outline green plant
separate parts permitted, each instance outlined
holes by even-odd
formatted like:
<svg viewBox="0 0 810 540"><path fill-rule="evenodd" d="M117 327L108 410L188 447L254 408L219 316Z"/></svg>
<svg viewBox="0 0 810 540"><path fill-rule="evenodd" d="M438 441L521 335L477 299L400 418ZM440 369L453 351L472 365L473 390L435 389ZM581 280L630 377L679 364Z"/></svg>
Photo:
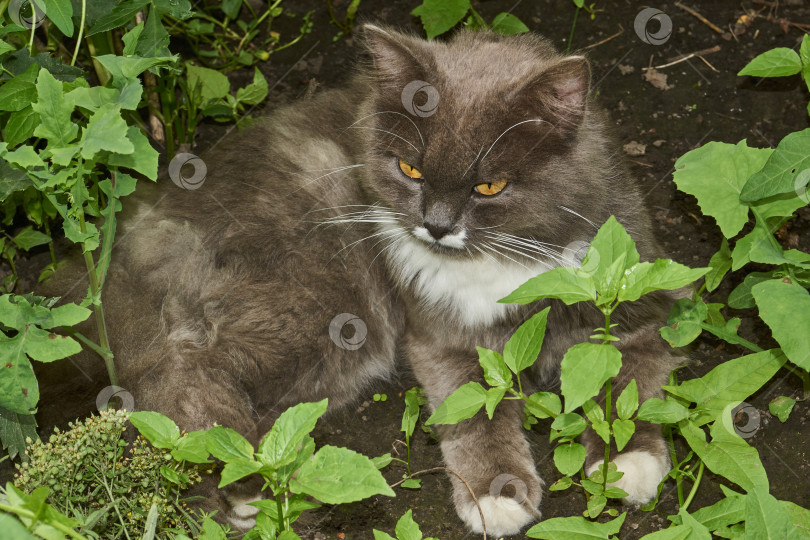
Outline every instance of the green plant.
<svg viewBox="0 0 810 540"><path fill-rule="evenodd" d="M0 487L0 528L7 537L17 540L34 540L38 538L57 538L62 539L68 537L77 540L89 540L74 529L81 526L79 522L59 512L46 502L49 492L48 487L40 487L31 494L27 494L14 487L9 481L4 488Z"/></svg>
<svg viewBox="0 0 810 540"><path fill-rule="evenodd" d="M504 12L497 15L489 25L472 6L469 0L423 0L422 4L411 11L412 15L419 16L428 38L431 39L448 31L464 20L464 26L473 29L484 29L488 28L500 34L509 35L528 32L529 28L515 16L510 13Z"/></svg>
<svg viewBox="0 0 810 540"><path fill-rule="evenodd" d="M420 529L418 524L413 519L412 514L412 510L408 510L397 522L395 529L396 538L384 532L373 529L374 540L423 540L423 534ZM424 540L439 540L431 537L424 538Z"/></svg>
<svg viewBox="0 0 810 540"><path fill-rule="evenodd" d="M138 412L131 415L130 420L154 446L169 451L174 458L197 462L207 461L209 453L226 464L221 472L220 488L254 474L259 474L264 481L263 491L269 489L271 497L250 504L259 509L255 527L244 538L278 538L284 540L298 538L290 526L304 510L319 507L317 503L311 502L308 496L328 504L338 504L357 501L378 494L395 496L372 460L351 450L327 445L316 451L314 439L310 435L319 417L326 413L327 399L314 403L301 403L282 413L256 450L247 440L232 429L216 426L206 431L191 432L181 437L179 429L169 418L154 412Z"/></svg>
<svg viewBox="0 0 810 540"><path fill-rule="evenodd" d="M338 33L333 37L333 41L339 40L342 36L351 34L353 30L354 22L361 0L351 0L346 9L346 13L343 19L339 19L335 16L333 3L332 0L327 0L327 6L329 13L331 23L339 28Z"/></svg>
<svg viewBox="0 0 810 540"><path fill-rule="evenodd" d="M782 47L775 48L759 55L746 65L738 74L739 76L774 77L790 76L800 74L810 90L810 36L805 34L800 45L799 53L790 48ZM807 109L810 115L810 102Z"/></svg>
<svg viewBox="0 0 810 540"><path fill-rule="evenodd" d="M155 538L170 538L179 533L199 533L199 522L205 518L189 507L182 495L183 490L200 481L204 467L189 464L182 453L167 454L139 437L128 447L124 435L130 412L109 410L69 425L69 430L61 431L57 428L47 441L32 442L26 452L28 460L18 465L14 480L15 492L19 497L27 497L19 492L31 493L36 499L49 504L58 512L72 517L80 534L92 537L111 538L140 536L149 532Z"/></svg>

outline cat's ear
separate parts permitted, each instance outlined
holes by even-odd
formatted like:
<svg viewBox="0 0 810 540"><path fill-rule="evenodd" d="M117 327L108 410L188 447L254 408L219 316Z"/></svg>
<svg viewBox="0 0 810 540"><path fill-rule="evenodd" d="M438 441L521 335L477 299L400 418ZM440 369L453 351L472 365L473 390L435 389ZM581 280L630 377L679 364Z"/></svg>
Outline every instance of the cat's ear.
<svg viewBox="0 0 810 540"><path fill-rule="evenodd" d="M551 122L559 129L564 132L570 132L580 125L585 114L590 86L590 67L586 59L581 56L569 56L554 64L541 72L520 91L520 96L524 104L545 119Z"/></svg>
<svg viewBox="0 0 810 540"><path fill-rule="evenodd" d="M365 24L363 28L363 34L366 45L371 55L373 64L372 69L381 81L396 84L409 82L418 79L424 79L430 68L432 58L427 54L419 40L401 33L370 24Z"/></svg>

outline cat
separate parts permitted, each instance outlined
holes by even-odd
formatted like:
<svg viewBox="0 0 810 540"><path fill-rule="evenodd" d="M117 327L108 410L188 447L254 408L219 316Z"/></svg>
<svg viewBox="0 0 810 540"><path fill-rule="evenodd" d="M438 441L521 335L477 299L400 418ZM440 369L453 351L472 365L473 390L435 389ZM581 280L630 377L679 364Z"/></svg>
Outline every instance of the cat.
<svg viewBox="0 0 810 540"><path fill-rule="evenodd" d="M257 126L236 134L201 157L208 172L198 189L183 190L168 182L140 185L134 201L127 199L103 296L121 385L133 393L137 409L162 411L187 431L219 424L236 429L256 444L281 412L295 403L328 398L331 411L352 402L373 382L390 378L402 364L413 371L434 410L454 389L472 380L483 381L475 345L500 350L519 323L551 304L544 348L523 389L553 388L562 356L571 345L585 341L604 318L593 306L567 306L552 300L521 306L496 303L530 278L558 265L577 265L598 227L613 214L630 231L644 260L660 256L637 184L621 163L607 133L607 119L590 98L590 69L585 57L560 55L547 40L532 34L504 36L485 31L460 31L446 42L430 41L369 23L362 29L369 58L344 88L323 91L274 112ZM490 535L512 535L539 518L542 487L522 426L521 405L504 400L490 422L482 413L457 425L439 428L444 463L466 479L478 499ZM613 316L625 365L614 381L614 396L634 377L642 400L658 395L676 361L657 334L671 298L660 293L623 307ZM623 452L610 454L624 476L616 484L628 493L628 504L650 501L670 465L659 427L639 422L636 433ZM456 513L474 533L483 530L478 507L459 478L451 476ZM229 520L244 530L255 512L245 492L226 492ZM605 452L598 436L586 431L587 473L599 466Z"/></svg>

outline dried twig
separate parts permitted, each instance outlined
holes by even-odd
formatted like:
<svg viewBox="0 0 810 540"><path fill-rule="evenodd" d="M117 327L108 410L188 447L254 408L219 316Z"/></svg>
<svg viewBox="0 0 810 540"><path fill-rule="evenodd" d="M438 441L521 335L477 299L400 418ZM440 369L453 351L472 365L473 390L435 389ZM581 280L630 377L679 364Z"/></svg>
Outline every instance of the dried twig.
<svg viewBox="0 0 810 540"><path fill-rule="evenodd" d="M708 26L713 30L722 35L726 33L723 30L711 22L695 10L684 5L679 2L675 2L674 5L686 11L692 15Z"/></svg>
<svg viewBox="0 0 810 540"><path fill-rule="evenodd" d="M652 69L660 69L672 66L695 57L699 58L716 72L719 71L706 61L703 57L705 55L721 51L721 45L716 45L716 46L691 53L680 57L675 60L663 65L641 68L645 71Z"/></svg>
<svg viewBox="0 0 810 540"><path fill-rule="evenodd" d="M624 31L623 25L619 24L619 30L616 34L612 35L605 39L593 44L587 46L582 49L585 50L596 47L605 43L621 35Z"/></svg>

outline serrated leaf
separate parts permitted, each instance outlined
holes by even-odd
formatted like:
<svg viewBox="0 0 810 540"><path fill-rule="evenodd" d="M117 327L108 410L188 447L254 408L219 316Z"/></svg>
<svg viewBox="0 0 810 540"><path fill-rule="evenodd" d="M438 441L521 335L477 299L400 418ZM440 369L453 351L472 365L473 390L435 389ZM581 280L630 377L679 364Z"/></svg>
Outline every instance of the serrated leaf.
<svg viewBox="0 0 810 540"><path fill-rule="evenodd" d="M781 280L772 280L757 284L752 287L752 294L756 301L760 317L771 329L774 339L778 342L785 354L792 362L806 370L810 370L810 311L810 295L807 290L799 285Z"/></svg>
<svg viewBox="0 0 810 540"><path fill-rule="evenodd" d="M74 29L72 18L73 14L73 7L70 0L41 0L45 6L45 12L49 20L53 22L66 37L73 37Z"/></svg>
<svg viewBox="0 0 810 540"><path fill-rule="evenodd" d="M557 416L551 426L553 431L550 436L550 442L558 438L575 437L581 434L587 426L586 421L579 414L573 413L565 413Z"/></svg>
<svg viewBox="0 0 810 540"><path fill-rule="evenodd" d="M776 47L757 56L742 69L737 76L775 77L790 76L801 72L802 66L801 60L798 54L792 49L784 47Z"/></svg>
<svg viewBox="0 0 810 540"><path fill-rule="evenodd" d="M40 123L39 115L33 110L32 106L29 106L10 114L8 121L5 127L5 140L11 148L27 140L32 137L35 129Z"/></svg>
<svg viewBox="0 0 810 540"><path fill-rule="evenodd" d="M593 278L579 269L571 267L558 267L543 273L529 280L507 296L498 302L503 303L528 304L543 298L556 298L569 305L582 301L596 300L596 290Z"/></svg>
<svg viewBox="0 0 810 540"><path fill-rule="evenodd" d="M437 407L435 411L425 423L426 425L439 424L454 424L466 419L470 418L476 414L486 402L486 390L477 382L473 381L461 386L449 396Z"/></svg>
<svg viewBox="0 0 810 540"><path fill-rule="evenodd" d="M675 290L695 281L707 273L710 268L700 268L692 269L668 259L657 259L655 263L643 262L631 267L623 279L618 295L619 301L634 301L651 292L659 290Z"/></svg>
<svg viewBox="0 0 810 540"><path fill-rule="evenodd" d="M148 440L154 447L165 449L170 449L174 447L180 436L180 431L176 424L166 416L156 412L150 411L139 411L131 413L129 418L130 422L138 429L142 436Z"/></svg>
<svg viewBox="0 0 810 540"><path fill-rule="evenodd" d="M422 24L425 29L428 39L432 39L437 36L446 32L452 28L461 21L470 9L470 0L423 0L422 4L411 11L412 15L420 17Z"/></svg>
<svg viewBox="0 0 810 540"><path fill-rule="evenodd" d="M745 499L745 539L787 539L799 537L787 512L777 499L768 493L768 487L760 487L749 492Z"/></svg>
<svg viewBox="0 0 810 540"><path fill-rule="evenodd" d="M159 153L151 145L148 139L138 127L130 126L127 130L127 138L132 144L134 148L133 152L129 154L110 153L104 156L101 161L108 165L127 168L136 171L154 181L157 179Z"/></svg>
<svg viewBox="0 0 810 540"><path fill-rule="evenodd" d="M596 283L600 285L598 289L612 286L618 289L618 278L628 269L639 263L640 256L631 237L614 216L610 216L600 228L592 241L582 262L582 270L593 276ZM599 290L601 295L606 291ZM615 265L623 259L620 265Z"/></svg>
<svg viewBox="0 0 810 540"><path fill-rule="evenodd" d="M526 401L525 407L526 411L538 418L550 418L549 411L555 416L560 414L562 407L560 397L556 394L549 392L537 392L530 395Z"/></svg>
<svg viewBox="0 0 810 540"><path fill-rule="evenodd" d="M395 531L398 540L422 540L422 533L417 523L413 519L412 514L412 510L409 509L398 521L396 525Z"/></svg>
<svg viewBox="0 0 810 540"><path fill-rule="evenodd" d="M270 431L263 439L256 454L256 458L264 464L276 468L295 460L297 447L314 428L319 418L326 412L328 405L328 398L318 402L310 403L301 403L290 408L283 412L275 422Z"/></svg>
<svg viewBox="0 0 810 540"><path fill-rule="evenodd" d="M289 483L291 491L295 493L305 493L327 504L341 504L360 500L376 495L396 496L370 459L351 450L327 445L321 448L313 457L302 466L297 475Z"/></svg>
<svg viewBox="0 0 810 540"><path fill-rule="evenodd" d="M28 226L21 231L13 238L13 242L22 250L27 251L34 247L48 243L52 240L48 235L36 230L34 230L32 226Z"/></svg>
<svg viewBox="0 0 810 540"><path fill-rule="evenodd" d="M2 448L7 451L10 458L13 459L18 455L23 454L26 448L26 438L30 438L33 441L40 440L36 430L37 424L33 414L22 414L14 412L0 406L0 442L2 442Z"/></svg>
<svg viewBox="0 0 810 540"><path fill-rule="evenodd" d="M36 101L37 97L37 90L35 83L39 70L39 66L35 64L31 64L23 73L17 75L6 82L0 88L0 111L20 111Z"/></svg>
<svg viewBox="0 0 810 540"><path fill-rule="evenodd" d="M782 139L767 161L761 169L750 177L741 191L740 200L749 202L756 201L776 195L787 193L795 193L797 188L795 180L799 173L810 167L810 156L807 150L810 146L810 127L801 131L791 133Z"/></svg>
<svg viewBox="0 0 810 540"><path fill-rule="evenodd" d="M513 373L518 373L534 364L537 359L541 349L545 333L548 314L551 307L547 307L534 315L520 326L507 342L504 348L504 362Z"/></svg>
<svg viewBox="0 0 810 540"><path fill-rule="evenodd" d="M627 514L626 512L610 522L602 523L591 521L579 516L574 517L556 518L547 519L535 525L525 533L528 537L547 540L574 539L578 540L599 539L607 539L619 532Z"/></svg>
<svg viewBox="0 0 810 540"><path fill-rule="evenodd" d="M238 433L232 429L221 426L214 426L208 430L206 445L209 452L215 457L225 462L240 460L253 460L254 450L250 442Z"/></svg>
<svg viewBox="0 0 810 540"><path fill-rule="evenodd" d="M266 79L258 69L259 68L254 68L254 77L252 82L244 88L239 88L236 93L236 98L237 102L247 105L256 105L264 101L268 93L268 85Z"/></svg>
<svg viewBox="0 0 810 540"><path fill-rule="evenodd" d="M561 365L561 392L565 399L565 406L564 411L568 413L580 406L587 400L597 395L608 379L616 376L621 368L621 354L617 348L611 345L588 343L581 343L572 347L565 353Z"/></svg>
<svg viewBox="0 0 810 540"><path fill-rule="evenodd" d="M100 107L90 118L87 126L83 132L81 140L81 154L84 159L93 159L100 151L104 150L120 154L132 154L135 150L134 144L127 138L128 127L120 113L120 105L108 103Z"/></svg>
<svg viewBox="0 0 810 540"><path fill-rule="evenodd" d="M490 386L512 388L512 374L503 357L500 353L481 347L476 347L479 358L479 362L484 372L484 377L486 381Z"/></svg>
<svg viewBox="0 0 810 540"><path fill-rule="evenodd" d="M78 126L71 121L71 115L74 109L74 104L71 98L63 93L63 84L55 79L46 69L42 68L39 72L36 86L38 95L36 103L32 103L32 109L39 114L41 122L34 130L34 135L48 140L49 147L64 147L75 139L78 132Z"/></svg>
<svg viewBox="0 0 810 540"><path fill-rule="evenodd" d="M530 31L528 27L517 17L509 13L504 12L497 15L493 20L491 27L492 31L504 35L512 35L526 33Z"/></svg>
<svg viewBox="0 0 810 540"><path fill-rule="evenodd" d="M121 89L136 78L146 70L156 66L160 66L175 62L177 56L146 58L132 55L127 57L114 55L110 54L93 57L98 61L109 71L113 79L113 86L119 89Z"/></svg>
<svg viewBox="0 0 810 540"><path fill-rule="evenodd" d="M191 463L208 463L212 462L208 458L210 453L207 448L207 431L201 430L189 432L185 434L175 443L171 453L175 460L182 461L187 461Z"/></svg>
<svg viewBox="0 0 810 540"><path fill-rule="evenodd" d="M223 74L215 70L190 64L186 64L188 85L189 92L195 91L199 93L203 103L209 101L215 100L226 97L230 89L230 83L227 77Z"/></svg>

